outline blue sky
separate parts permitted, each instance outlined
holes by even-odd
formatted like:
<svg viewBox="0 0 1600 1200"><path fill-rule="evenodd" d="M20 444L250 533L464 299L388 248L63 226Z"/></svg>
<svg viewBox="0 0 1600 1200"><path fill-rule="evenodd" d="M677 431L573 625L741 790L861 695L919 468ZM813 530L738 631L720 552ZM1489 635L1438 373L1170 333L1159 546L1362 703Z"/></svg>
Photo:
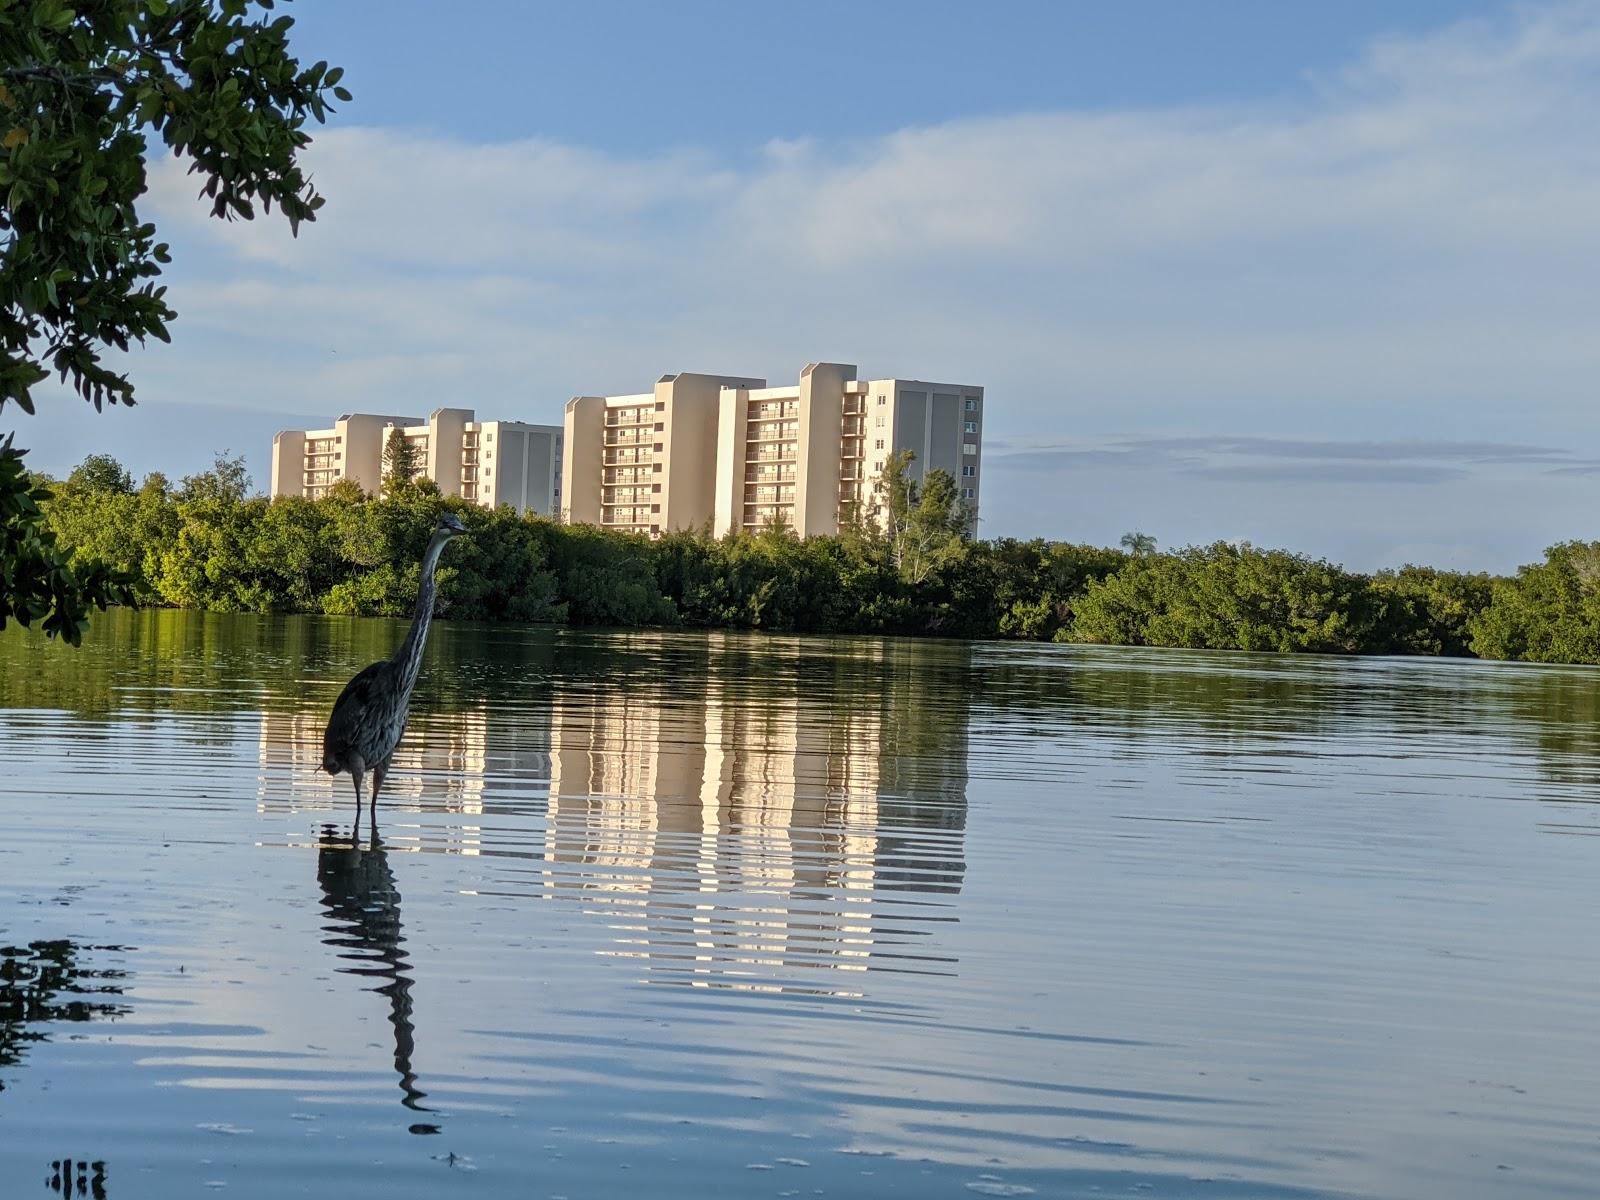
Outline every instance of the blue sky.
<svg viewBox="0 0 1600 1200"><path fill-rule="evenodd" d="M1232 537L1307 550L1363 569L1409 561L1506 570L1562 538L1600 535L1600 444L1593 417L1600 226L1600 3L1080 4L471 4L450 22L421 0L291 4L299 53L344 65L355 97L308 154L329 208L297 241L275 222L210 223L179 166L157 169L146 209L173 243L174 344L131 355L141 405L99 416L65 394L45 398L36 420L5 411L39 467L62 472L89 451L115 452L136 470L195 471L220 447L242 450L264 482L272 431L354 410L413 411L464 403L485 416L555 422L569 394L637 390L665 371L708 370L790 379L810 359L856 362L865 374L981 382L988 390L984 533L1107 542L1136 527L1170 545Z"/></svg>
<svg viewBox="0 0 1600 1200"><path fill-rule="evenodd" d="M968 117L1066 109L1095 110L1297 96L1310 71L1336 69L1357 55L1375 34L1423 33L1454 20L1496 12L1496 5L1437 0L1342 0L1336 4L1293 4L1282 0L1055 2L981 4L946 0L824 0L803 4L592 0L586 4L478 3L460 10L474 19L446 27L433 0L386 0L382 25L373 24L369 0L319 0L293 9L304 44L346 67L362 87L346 116L360 123L434 128L481 141L538 135L615 151L647 152L670 146L709 147L738 158L777 138L850 139Z"/></svg>

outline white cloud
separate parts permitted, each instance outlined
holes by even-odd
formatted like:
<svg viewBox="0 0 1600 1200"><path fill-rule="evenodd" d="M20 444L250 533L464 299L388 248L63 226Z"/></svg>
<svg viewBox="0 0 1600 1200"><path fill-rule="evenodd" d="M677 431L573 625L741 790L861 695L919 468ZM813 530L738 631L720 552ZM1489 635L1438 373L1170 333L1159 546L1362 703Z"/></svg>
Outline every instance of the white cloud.
<svg viewBox="0 0 1600 1200"><path fill-rule="evenodd" d="M735 163L686 149L632 158L535 138L490 146L392 129L339 128L320 134L308 161L330 204L296 242L276 222L212 223L177 166L158 173L149 207L176 244L177 349L149 363L146 392L284 411L417 408L454 400L500 415L553 420L572 392L634 389L663 371L723 369L788 376L809 358L856 360L867 372L960 378L989 386L989 435L1009 439L1241 433L1347 440L1547 441L1595 457L1589 416L1600 358L1593 285L1600 264L1600 3L1528 7L1420 37L1382 39L1343 71L1311 80L1302 96L1257 105L1027 114L956 121L851 143L776 142ZM1592 512L1600 479L1539 483L1489 520L1463 492L1428 509L1413 482L1393 544L1474 544L1489 565L1505 566L1550 540L1547 506L1583 495ZM1115 539L1117 517L1101 529L1082 474L1063 468L1041 506L1038 474L1014 478L995 468L984 481L989 530ZM1152 500L1206 540L1238 516L1221 480L1167 479ZM1333 554L1374 554L1368 521L1326 514L1280 538Z"/></svg>

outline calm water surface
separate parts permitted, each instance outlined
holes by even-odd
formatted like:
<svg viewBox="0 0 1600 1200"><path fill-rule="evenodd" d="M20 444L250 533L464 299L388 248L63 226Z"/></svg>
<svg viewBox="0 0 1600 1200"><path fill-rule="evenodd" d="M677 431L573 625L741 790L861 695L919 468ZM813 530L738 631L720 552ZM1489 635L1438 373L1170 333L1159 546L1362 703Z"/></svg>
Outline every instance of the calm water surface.
<svg viewBox="0 0 1600 1200"><path fill-rule="evenodd" d="M13 1196L805 1196L1592 1197L1600 1179L1600 710L1600 672L1457 663L1100 651L1060 647L436 626L408 737L370 837L353 842L350 782L317 773L322 722L343 680L398 640L396 623L147 613L106 617L78 652L8 629L0 642L0 1195Z"/></svg>

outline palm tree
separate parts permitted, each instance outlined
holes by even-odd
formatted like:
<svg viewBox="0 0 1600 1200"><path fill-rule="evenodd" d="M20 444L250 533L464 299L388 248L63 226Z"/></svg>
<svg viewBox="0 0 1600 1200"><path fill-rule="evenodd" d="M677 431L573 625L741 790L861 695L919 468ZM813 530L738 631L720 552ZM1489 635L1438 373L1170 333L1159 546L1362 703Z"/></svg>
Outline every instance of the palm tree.
<svg viewBox="0 0 1600 1200"><path fill-rule="evenodd" d="M1157 541L1153 536L1135 531L1124 533L1120 539L1120 546L1135 556L1142 556L1155 553L1157 546Z"/></svg>

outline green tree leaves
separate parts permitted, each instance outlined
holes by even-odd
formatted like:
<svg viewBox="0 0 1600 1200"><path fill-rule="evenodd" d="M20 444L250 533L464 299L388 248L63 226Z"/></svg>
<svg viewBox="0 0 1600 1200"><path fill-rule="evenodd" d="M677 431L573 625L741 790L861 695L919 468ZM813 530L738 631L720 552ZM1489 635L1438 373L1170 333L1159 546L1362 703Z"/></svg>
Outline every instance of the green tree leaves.
<svg viewBox="0 0 1600 1200"><path fill-rule="evenodd" d="M911 471L916 455L908 449L891 453L874 485L877 508L882 518L888 554L904 581L914 585L925 582L940 562L956 553L964 540L971 536L973 521L971 506L960 498L953 476L941 469L930 469L922 480L914 478Z"/></svg>
<svg viewBox="0 0 1600 1200"><path fill-rule="evenodd" d="M422 465L418 446L406 437L402 429L397 426L390 429L386 439L383 455L383 470L382 483L385 496L394 498L412 486L414 479Z"/></svg>
<svg viewBox="0 0 1600 1200"><path fill-rule="evenodd" d="M1548 548L1545 562L1522 567L1513 579L1495 579L1491 585L1492 602L1469 620L1473 652L1485 657L1508 658L1554 663L1600 663L1600 543L1573 541Z"/></svg>
<svg viewBox="0 0 1600 1200"><path fill-rule="evenodd" d="M43 508L50 498L50 490L27 473L22 462L25 452L14 449L10 435L0 445L0 630L13 618L25 626L40 620L46 633L78 645L90 607L103 611L108 605L132 600L131 582L120 573L93 561L72 562L57 546L55 533L48 527Z"/></svg>
<svg viewBox="0 0 1600 1200"><path fill-rule="evenodd" d="M242 460L221 454L211 470L187 477L176 492L156 473L137 488L116 460L92 455L62 484L46 486L22 471L19 451L0 454L0 528L30 528L32 540L0 546L0 570L21 557L62 562L61 588L87 586L90 598L213 610L406 616L416 603L419 558L443 506L463 517L471 535L455 542L438 578L440 610L460 619L923 635L1290 652L1466 655L1554 662L1600 662L1600 543L1564 543L1510 580L1412 566L1367 577L1305 555L1225 543L1163 552L1008 539L985 542L959 536L954 507L938 494L921 518L908 498L904 526L921 520L944 537L912 573L895 561L891 537L866 524L836 537L799 538L783 530L715 537L704 531L676 531L654 541L620 532L479 508L416 486L377 500L350 484L319 500L250 497ZM32 615L56 602L48 588L27 602ZM77 619L46 627L76 637L83 613Z"/></svg>
<svg viewBox="0 0 1600 1200"><path fill-rule="evenodd" d="M310 139L305 126L330 112L329 95L347 101L338 70L320 62L304 69L288 52L289 17L269 17L273 0L5 0L0 3L0 404L34 412L33 390L53 373L93 405L133 403L133 384L101 358L152 338L166 342L174 315L157 280L171 256L136 207L147 186L147 155L155 139L188 164L215 216L248 219L277 207L295 230L324 204L296 161ZM17 467L0 475L0 625L8 616L78 641L85 612L124 594L116 578L93 567L80 549L70 562L40 530L37 492ZM99 498L77 506L77 517L128 489L87 462L81 490ZM236 479L222 478L221 491L242 498Z"/></svg>
<svg viewBox="0 0 1600 1200"><path fill-rule="evenodd" d="M1075 605L1071 629L1057 635L1060 640L1114 644L1223 649L1357 653L1370 649L1381 611L1367 588L1367 580L1327 562L1299 555L1219 542L1207 547L1193 547L1167 554L1135 554L1118 572L1091 583Z"/></svg>
<svg viewBox="0 0 1600 1200"><path fill-rule="evenodd" d="M304 68L288 53L289 17L269 18L270 0L73 0L15 0L0 7L0 291L0 409L9 401L32 413L34 387L53 371L93 404L133 402L133 384L101 361L102 351L153 338L167 342L174 314L157 279L169 250L136 211L147 184L146 159L153 138L189 164L216 217L248 219L278 207L294 230L324 203L296 162L309 139L305 124L326 119L331 96L344 97L338 70L321 63Z"/></svg>

